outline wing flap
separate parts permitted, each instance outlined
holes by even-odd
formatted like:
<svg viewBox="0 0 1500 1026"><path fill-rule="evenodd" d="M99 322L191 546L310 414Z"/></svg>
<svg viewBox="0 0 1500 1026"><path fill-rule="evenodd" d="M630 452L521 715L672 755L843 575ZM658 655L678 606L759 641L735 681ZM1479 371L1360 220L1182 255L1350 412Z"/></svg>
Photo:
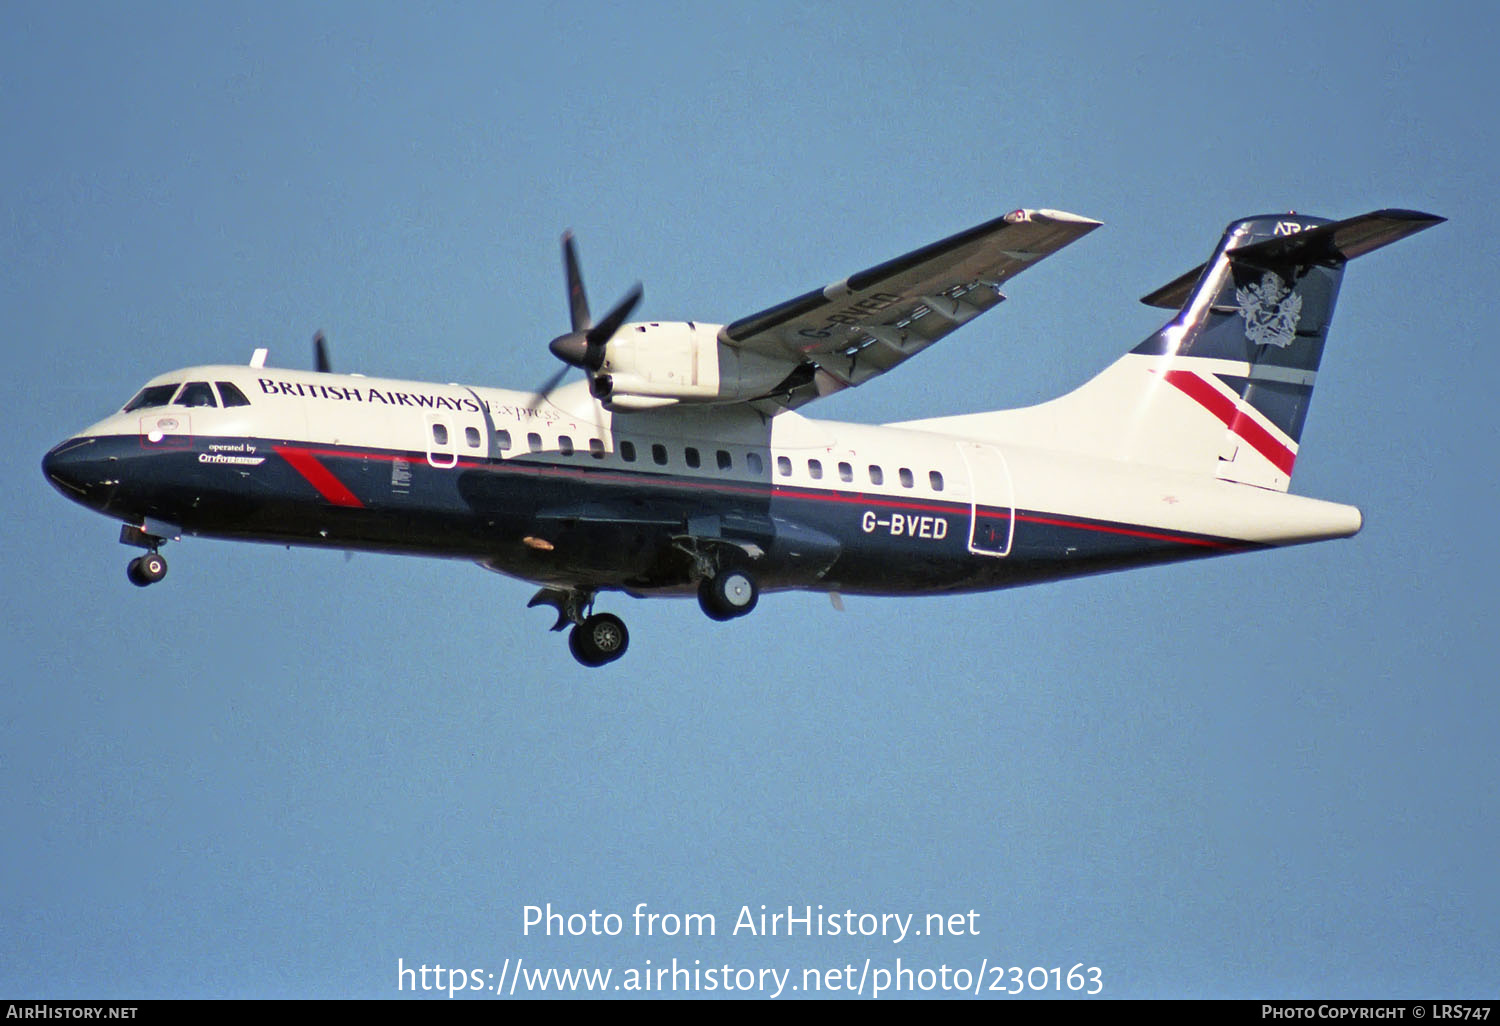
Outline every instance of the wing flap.
<svg viewBox="0 0 1500 1026"><path fill-rule="evenodd" d="M1011 277L1098 227L1102 222L1055 210L1017 210L737 321L720 330L721 343L789 362L795 369L774 395L767 397L775 407L791 408L830 392L857 385L900 364L1005 299L999 288Z"/></svg>

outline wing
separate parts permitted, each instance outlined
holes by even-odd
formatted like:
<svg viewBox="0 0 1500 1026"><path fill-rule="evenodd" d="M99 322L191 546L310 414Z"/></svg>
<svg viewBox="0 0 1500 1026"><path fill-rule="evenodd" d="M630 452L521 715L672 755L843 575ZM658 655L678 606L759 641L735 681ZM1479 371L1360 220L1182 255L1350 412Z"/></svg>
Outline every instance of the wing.
<svg viewBox="0 0 1500 1026"><path fill-rule="evenodd" d="M1018 210L725 326L719 331L719 341L742 350L789 362L796 368L774 392L757 402L769 406L766 412L794 408L821 396L859 384L889 370L1002 301L1001 285L1014 275L1098 227L1102 222L1054 210Z"/></svg>

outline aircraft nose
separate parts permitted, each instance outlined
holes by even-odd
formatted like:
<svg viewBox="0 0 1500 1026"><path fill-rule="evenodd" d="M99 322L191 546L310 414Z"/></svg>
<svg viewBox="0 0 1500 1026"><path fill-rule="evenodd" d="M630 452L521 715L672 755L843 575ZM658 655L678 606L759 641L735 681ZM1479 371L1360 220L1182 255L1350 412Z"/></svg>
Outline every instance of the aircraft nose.
<svg viewBox="0 0 1500 1026"><path fill-rule="evenodd" d="M42 461L42 469L49 480L58 488L70 497L85 501L89 496L91 484L97 483L94 464L94 440L74 437L60 443L47 452Z"/></svg>

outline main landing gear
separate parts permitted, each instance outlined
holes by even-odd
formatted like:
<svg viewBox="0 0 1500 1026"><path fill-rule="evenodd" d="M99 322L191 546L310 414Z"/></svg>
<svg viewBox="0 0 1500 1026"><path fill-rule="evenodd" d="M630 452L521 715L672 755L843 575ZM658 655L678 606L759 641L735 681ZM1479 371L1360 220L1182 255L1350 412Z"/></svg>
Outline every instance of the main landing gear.
<svg viewBox="0 0 1500 1026"><path fill-rule="evenodd" d="M592 613L595 590L545 587L535 594L528 604L528 608L545 605L557 610L557 618L551 630L560 632L571 625L568 642L570 651L581 665L598 668L624 656L629 644L629 633L623 621L611 613ZM701 580L698 590L699 605L711 619L722 622L742 617L754 609L758 601L759 587L751 571L731 567L723 569Z"/></svg>
<svg viewBox="0 0 1500 1026"><path fill-rule="evenodd" d="M627 649L629 638L628 631L621 619L613 614L604 613L591 615L573 627L569 635L569 648L576 660L585 666L592 667L602 666L621 657Z"/></svg>
<svg viewBox="0 0 1500 1026"><path fill-rule="evenodd" d="M674 538L677 548L692 560L692 575L698 580L698 598L701 609L711 619L722 622L745 616L755 608L759 595L759 586L752 571L746 568L747 558L757 556L760 550L721 542L713 543L691 537Z"/></svg>
<svg viewBox="0 0 1500 1026"><path fill-rule="evenodd" d="M589 589L584 591L543 587L528 604L528 608L544 604L558 610L558 619L550 630L559 631L572 624L568 642L571 653L584 666L599 667L619 659L628 648L629 634L624 622L612 613L591 613L595 593Z"/></svg>
<svg viewBox="0 0 1500 1026"><path fill-rule="evenodd" d="M701 581L698 590L699 603L704 613L712 619L723 622L746 615L754 609L758 601L758 587L753 577L746 571L735 569L727 569Z"/></svg>

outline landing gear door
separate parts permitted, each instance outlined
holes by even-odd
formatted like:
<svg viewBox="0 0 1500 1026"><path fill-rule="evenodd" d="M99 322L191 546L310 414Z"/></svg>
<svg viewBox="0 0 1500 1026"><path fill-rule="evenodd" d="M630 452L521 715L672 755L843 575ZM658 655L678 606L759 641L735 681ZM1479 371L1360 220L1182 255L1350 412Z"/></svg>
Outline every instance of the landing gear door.
<svg viewBox="0 0 1500 1026"><path fill-rule="evenodd" d="M993 446L977 443L964 442L957 445L968 472L971 510L968 551L979 556L1004 557L1010 553L1014 537L1014 490L1010 471L1001 451Z"/></svg>

